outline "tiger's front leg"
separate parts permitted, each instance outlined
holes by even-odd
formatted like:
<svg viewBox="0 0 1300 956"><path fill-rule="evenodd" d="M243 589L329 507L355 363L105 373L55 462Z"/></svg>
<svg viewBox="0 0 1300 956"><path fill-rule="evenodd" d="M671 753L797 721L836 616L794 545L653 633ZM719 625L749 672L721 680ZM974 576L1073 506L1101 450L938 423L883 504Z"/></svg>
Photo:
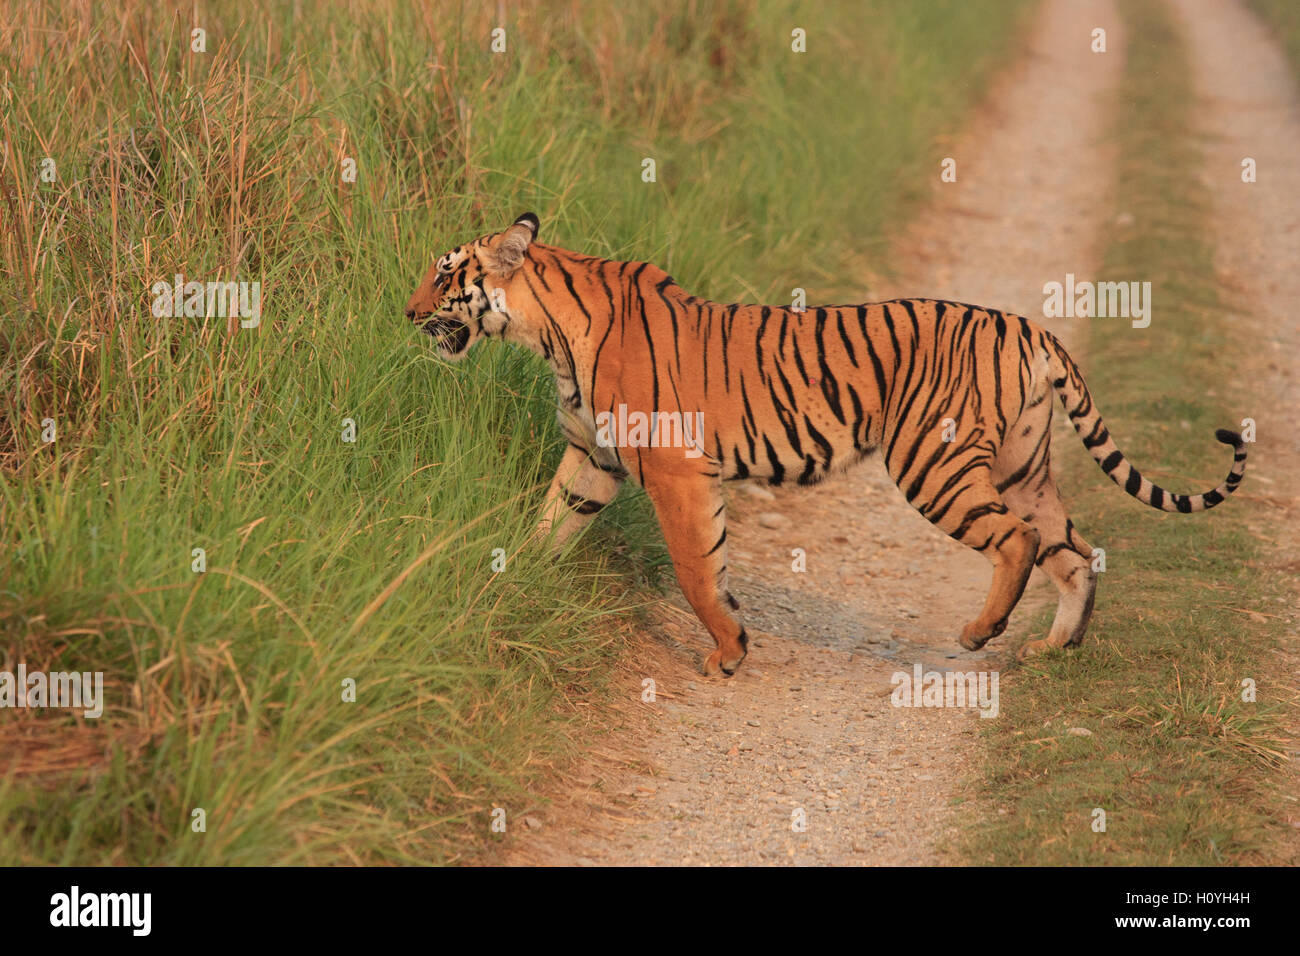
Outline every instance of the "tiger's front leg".
<svg viewBox="0 0 1300 956"><path fill-rule="evenodd" d="M645 474L645 488L653 503L683 593L716 642L717 648L705 661L704 670L707 675L733 675L747 654L748 638L744 627L732 612L740 606L726 589L726 544L725 507L719 479L685 470L663 475Z"/></svg>
<svg viewBox="0 0 1300 956"><path fill-rule="evenodd" d="M535 533L536 539L549 539L552 547L557 551L577 532L590 523L594 516L614 498L622 484L623 476L620 472L602 469L585 450L571 443L567 448L549 488L542 515Z"/></svg>

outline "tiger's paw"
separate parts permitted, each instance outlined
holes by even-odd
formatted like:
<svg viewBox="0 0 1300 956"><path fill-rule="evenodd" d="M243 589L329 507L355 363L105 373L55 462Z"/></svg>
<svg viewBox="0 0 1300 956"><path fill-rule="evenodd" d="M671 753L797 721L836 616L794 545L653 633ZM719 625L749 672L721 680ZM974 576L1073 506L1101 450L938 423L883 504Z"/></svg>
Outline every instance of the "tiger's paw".
<svg viewBox="0 0 1300 956"><path fill-rule="evenodd" d="M1017 653L1017 660L1022 661L1045 654L1057 649L1050 643L1048 639L1044 638L1027 642L1021 647Z"/></svg>
<svg viewBox="0 0 1300 956"><path fill-rule="evenodd" d="M527 546L531 548L543 548L548 546L552 540L552 521L543 518L534 528L527 540Z"/></svg>
<svg viewBox="0 0 1300 956"><path fill-rule="evenodd" d="M537 524L527 540L527 547L548 553L554 557L558 557L564 553L572 535L563 525L556 527L549 519L544 519Z"/></svg>
<svg viewBox="0 0 1300 956"><path fill-rule="evenodd" d="M717 649L704 661L703 672L706 676L715 677L730 677L734 675L747 654L743 652L738 656L730 656L724 660L722 649Z"/></svg>
<svg viewBox="0 0 1300 956"><path fill-rule="evenodd" d="M980 650L990 640L1001 635L1006 629L1008 621L1005 617L990 629L977 622L973 622L964 627L959 638L960 645L967 650L972 651Z"/></svg>

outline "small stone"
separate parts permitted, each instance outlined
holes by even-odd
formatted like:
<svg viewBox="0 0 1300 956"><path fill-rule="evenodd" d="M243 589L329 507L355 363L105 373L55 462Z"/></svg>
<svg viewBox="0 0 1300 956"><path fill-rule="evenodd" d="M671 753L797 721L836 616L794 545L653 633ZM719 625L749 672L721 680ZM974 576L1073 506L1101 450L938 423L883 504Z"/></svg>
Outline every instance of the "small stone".
<svg viewBox="0 0 1300 956"><path fill-rule="evenodd" d="M1073 736L1093 736L1093 732L1087 728L1079 727L1072 727L1067 730L1067 734Z"/></svg>
<svg viewBox="0 0 1300 956"><path fill-rule="evenodd" d="M542 828L543 824L536 816L524 816L523 821L525 827L531 830L538 830Z"/></svg>
<svg viewBox="0 0 1300 956"><path fill-rule="evenodd" d="M775 500L775 495L769 490L761 485L749 483L740 484L738 489L753 498L757 499L770 501Z"/></svg>
<svg viewBox="0 0 1300 956"><path fill-rule="evenodd" d="M763 527L771 529L779 529L788 524L789 519L781 514L768 512L758 515L758 523Z"/></svg>
<svg viewBox="0 0 1300 956"><path fill-rule="evenodd" d="M760 727L760 722L756 720L748 720L747 725L751 727Z"/></svg>

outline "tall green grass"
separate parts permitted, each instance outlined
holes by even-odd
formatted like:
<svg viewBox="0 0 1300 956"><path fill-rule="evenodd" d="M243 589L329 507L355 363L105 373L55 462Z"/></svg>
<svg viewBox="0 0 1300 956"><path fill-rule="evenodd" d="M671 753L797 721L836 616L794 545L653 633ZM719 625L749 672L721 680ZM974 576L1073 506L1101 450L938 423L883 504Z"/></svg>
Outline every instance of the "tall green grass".
<svg viewBox="0 0 1300 956"><path fill-rule="evenodd" d="M854 290L841 268L849 252L872 252L938 169L932 141L955 126L1016 29L1024 3L794 3L692 2L661 9L537 2L508 11L505 54L489 52L492 12L448 1L421 8L380 0L305 15L287 3L203 13L201 21L142 2L103 7L13 3L0 15L1 137L0 228L0 650L30 669L104 671L110 699L99 722L57 711L0 711L0 863L184 863L456 862L485 849L491 808L519 808L536 779L573 750L565 731L573 702L601 692L637 603L625 581L653 582L664 563L648 508L634 493L561 563L525 546L543 487L558 456L549 373L537 358L489 346L455 369L440 364L400 312L432 256L534 208L546 240L601 255L655 259L701 296L781 300L798 284L814 299ZM187 279L260 281L263 313L257 329L218 318L152 318L150 287L179 273ZM808 30L808 54L790 52L792 28ZM206 29L207 52L190 52L190 29ZM657 183L641 182L642 158L657 159ZM357 182L341 181L343 160L356 160ZM58 173L51 183L38 175L47 156Z"/></svg>

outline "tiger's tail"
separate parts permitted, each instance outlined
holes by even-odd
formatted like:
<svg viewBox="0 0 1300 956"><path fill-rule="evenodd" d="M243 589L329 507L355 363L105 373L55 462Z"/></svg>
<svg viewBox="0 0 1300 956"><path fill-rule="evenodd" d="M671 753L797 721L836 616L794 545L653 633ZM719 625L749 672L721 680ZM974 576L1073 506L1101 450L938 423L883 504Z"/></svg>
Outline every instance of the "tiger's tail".
<svg viewBox="0 0 1300 956"><path fill-rule="evenodd" d="M1044 332L1052 384L1083 443L1104 472L1130 496L1147 505L1165 512L1193 513L1210 509L1221 503L1237 489L1245 473L1247 455L1243 438L1238 432L1220 428L1215 434L1218 441L1233 446L1235 451L1233 465L1225 480L1215 489L1200 494L1184 495L1169 492L1147 479L1127 460L1110 435L1077 366L1058 340L1049 333Z"/></svg>

